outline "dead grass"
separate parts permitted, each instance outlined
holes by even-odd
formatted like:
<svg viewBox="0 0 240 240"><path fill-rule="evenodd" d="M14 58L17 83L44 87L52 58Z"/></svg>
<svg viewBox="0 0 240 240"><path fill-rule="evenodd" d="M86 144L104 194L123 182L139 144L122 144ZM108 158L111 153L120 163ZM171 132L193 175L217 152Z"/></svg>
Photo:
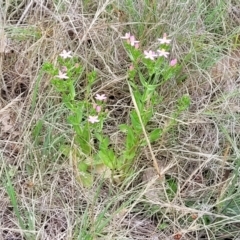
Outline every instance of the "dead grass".
<svg viewBox="0 0 240 240"><path fill-rule="evenodd" d="M122 239L187 239L240 239L239 182L240 153L239 148L239 67L239 32L240 6L238 1L225 2L221 0L209 1L168 1L142 0L137 3L128 0L116 1L6 1L0 4L0 80L1 87L0 100L0 178L0 239L6 240L15 239L85 239ZM98 177L91 189L82 188L76 179L68 159L62 156L59 146L67 140L71 143L74 133L64 121L65 111L57 94L52 90L49 77L41 73L42 63L48 61L55 62L59 53L64 49L72 50L88 73L94 68L99 76L92 93L103 92L109 96L108 104L109 114L105 130L118 150L124 138L117 125L128 121L129 110L133 107L126 81L126 72L129 62L119 37L129 30L137 35L142 47L154 45L157 37L161 36L163 32L168 32L173 40L172 57L177 57L183 67L182 75L161 87L158 94L164 99L157 110L151 125L165 128L169 126L176 100L185 93L191 96L191 105L188 111L184 112L160 141L151 146L160 166L165 167L165 180L159 181L153 168L151 155L147 148L140 153L134 167L135 174L117 186ZM24 227L20 226L11 198L6 190L10 183L13 187ZM80 98L86 84L85 75L80 78L77 86ZM11 179L7 182L7 174Z"/></svg>

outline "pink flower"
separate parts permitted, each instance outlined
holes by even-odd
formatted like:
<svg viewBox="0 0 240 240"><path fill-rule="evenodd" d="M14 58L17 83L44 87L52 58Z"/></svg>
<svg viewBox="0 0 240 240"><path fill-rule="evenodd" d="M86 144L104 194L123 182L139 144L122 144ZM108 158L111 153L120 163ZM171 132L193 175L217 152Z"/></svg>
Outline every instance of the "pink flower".
<svg viewBox="0 0 240 240"><path fill-rule="evenodd" d="M134 70L134 67L132 63L129 68L130 71Z"/></svg>
<svg viewBox="0 0 240 240"><path fill-rule="evenodd" d="M137 43L136 42L134 46L136 50L137 49L139 48L139 40Z"/></svg>
<svg viewBox="0 0 240 240"><path fill-rule="evenodd" d="M126 35L120 38L127 40L127 43L131 45L132 46L134 46L137 50L139 47L139 41L136 41L135 36L130 34L130 32L124 34Z"/></svg>
<svg viewBox="0 0 240 240"><path fill-rule="evenodd" d="M61 54L59 54L63 59L70 58L72 58L71 53L71 51L68 51L68 52L65 50L63 50Z"/></svg>
<svg viewBox="0 0 240 240"><path fill-rule="evenodd" d="M61 72L64 73L68 72L67 71L67 67L66 66L62 66L61 68Z"/></svg>
<svg viewBox="0 0 240 240"><path fill-rule="evenodd" d="M150 59L153 60L156 59L154 58L158 56L155 52L150 50L151 51L146 51L145 49L144 54L146 59Z"/></svg>
<svg viewBox="0 0 240 240"><path fill-rule="evenodd" d="M101 106L99 106L97 105L95 109L96 109L96 110L98 114L101 110Z"/></svg>
<svg viewBox="0 0 240 240"><path fill-rule="evenodd" d="M160 43L161 44L166 44L164 43L168 44L172 41L169 39L167 39L167 35L165 32L163 35L163 38L159 38L158 40Z"/></svg>
<svg viewBox="0 0 240 240"><path fill-rule="evenodd" d="M131 35L133 36L130 36L130 40L129 38L130 42L131 47L132 46L135 46L136 49L139 45L138 46L139 42L140 41L136 41L135 36ZM136 46L137 46L137 47L136 48Z"/></svg>
<svg viewBox="0 0 240 240"><path fill-rule="evenodd" d="M67 73L64 73L59 70L59 74L55 77L62 79L68 79L69 77L65 74Z"/></svg>
<svg viewBox="0 0 240 240"><path fill-rule="evenodd" d="M101 94L96 94L95 100L96 99L102 101L106 99L107 97L106 98L105 94L99 95Z"/></svg>
<svg viewBox="0 0 240 240"><path fill-rule="evenodd" d="M99 122L98 116L89 116L88 121L91 123Z"/></svg>
<svg viewBox="0 0 240 240"><path fill-rule="evenodd" d="M158 54L158 56L161 56L159 57L164 56L166 59L168 57L169 53L170 52L166 52L163 48L162 50L157 50Z"/></svg>
<svg viewBox="0 0 240 240"><path fill-rule="evenodd" d="M130 32L124 34L126 35L120 38L125 39L127 40L130 39L130 35L131 37Z"/></svg>
<svg viewBox="0 0 240 240"><path fill-rule="evenodd" d="M177 63L177 59L175 58L176 59L172 59L170 62L170 66L172 66L172 67L176 65Z"/></svg>

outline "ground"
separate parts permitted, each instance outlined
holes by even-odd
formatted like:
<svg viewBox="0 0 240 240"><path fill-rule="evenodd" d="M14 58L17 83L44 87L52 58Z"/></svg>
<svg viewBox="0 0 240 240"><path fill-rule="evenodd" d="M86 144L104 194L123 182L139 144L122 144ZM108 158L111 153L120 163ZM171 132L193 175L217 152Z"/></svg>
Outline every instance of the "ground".
<svg viewBox="0 0 240 240"><path fill-rule="evenodd" d="M203 239L240 240L240 191L239 187L240 149L240 114L239 88L240 82L240 1L208 0L181 1L147 0L132 1L128 0L91 0L73 1L59 0L33 1L27 0L15 1L7 0L0 3L0 182L0 239L6 240L35 239L73 239L84 240L107 239L111 240L170 239L180 240ZM97 93L106 95L106 119L103 126L103 133L109 137L111 146L115 152L122 152L126 135L119 130L121 125L130 123L130 113L135 107L128 81L127 72L131 64L122 37L130 31L140 41L139 50L149 50L156 45L156 41L166 33L171 40L170 58L176 58L181 70L177 75L157 88L160 103L154 107L154 113L146 130L163 129L161 138L136 149L136 154L131 166L131 173L124 177L120 174L110 178L112 172L101 166L90 172L93 180L87 187L80 179L78 170L75 163L80 160L74 154L74 132L66 117L69 113L63 103L61 96L53 86L50 75L43 70L44 63L56 64L62 50L71 51L84 70L76 84L76 99L83 99L87 90L86 78L94 69L97 79L91 87L88 99L93 99ZM176 115L176 107L181 96L189 96L190 106ZM67 154L63 152L62 145L73 146ZM159 177L154 158L161 172ZM84 156L90 160L92 156Z"/></svg>

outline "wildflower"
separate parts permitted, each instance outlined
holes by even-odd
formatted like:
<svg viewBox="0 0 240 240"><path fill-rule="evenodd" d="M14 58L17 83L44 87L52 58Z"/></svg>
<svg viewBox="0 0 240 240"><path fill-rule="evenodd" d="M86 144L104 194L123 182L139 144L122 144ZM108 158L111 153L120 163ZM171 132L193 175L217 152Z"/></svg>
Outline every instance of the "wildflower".
<svg viewBox="0 0 240 240"><path fill-rule="evenodd" d="M139 41L136 41L135 36L131 35L133 36L130 36L130 40L129 38L130 44L131 46L135 46L136 49L139 45Z"/></svg>
<svg viewBox="0 0 240 240"><path fill-rule="evenodd" d="M101 101L106 99L107 97L106 98L105 94L99 95L101 94L96 94L95 100L96 99Z"/></svg>
<svg viewBox="0 0 240 240"><path fill-rule="evenodd" d="M97 104L96 108L95 108L97 113L99 113L101 110L101 106L98 106Z"/></svg>
<svg viewBox="0 0 240 240"><path fill-rule="evenodd" d="M158 56L155 52L150 50L149 52L145 50L144 53L146 59L149 59L154 60L154 58Z"/></svg>
<svg viewBox="0 0 240 240"><path fill-rule="evenodd" d="M67 71L67 67L66 66L62 66L61 68L61 72L64 73L68 72Z"/></svg>
<svg viewBox="0 0 240 240"><path fill-rule="evenodd" d="M65 50L63 50L61 54L59 54L63 59L70 58L72 58L71 53L71 51L68 51L68 52Z"/></svg>
<svg viewBox="0 0 240 240"><path fill-rule="evenodd" d="M169 53L170 52L166 52L163 48L162 50L157 50L158 54L158 56L161 56L159 57L164 56L166 59L168 57Z"/></svg>
<svg viewBox="0 0 240 240"><path fill-rule="evenodd" d="M59 73L56 77L60 79L68 79L69 77L65 74L67 73L64 73L59 70Z"/></svg>
<svg viewBox="0 0 240 240"><path fill-rule="evenodd" d="M129 67L130 72L131 71L134 70L134 67L132 63Z"/></svg>
<svg viewBox="0 0 240 240"><path fill-rule="evenodd" d="M126 35L120 38L127 40L127 43L131 45L132 46L134 46L137 50L139 47L139 41L136 41L135 36L130 34L130 32L124 34Z"/></svg>
<svg viewBox="0 0 240 240"><path fill-rule="evenodd" d="M138 49L139 47L139 41L134 43L136 44L134 45L135 49Z"/></svg>
<svg viewBox="0 0 240 240"><path fill-rule="evenodd" d="M120 38L125 39L127 40L130 39L130 35L131 37L130 32L124 34L126 35Z"/></svg>
<svg viewBox="0 0 240 240"><path fill-rule="evenodd" d="M89 116L88 121L91 123L99 122L98 116Z"/></svg>
<svg viewBox="0 0 240 240"><path fill-rule="evenodd" d="M177 59L175 58L176 59L172 59L170 62L170 66L172 66L172 67L176 65L177 63Z"/></svg>
<svg viewBox="0 0 240 240"><path fill-rule="evenodd" d="M165 32L163 35L163 38L159 38L158 40L160 43L161 44L166 44L164 43L168 44L172 41L169 39L167 39L167 35Z"/></svg>

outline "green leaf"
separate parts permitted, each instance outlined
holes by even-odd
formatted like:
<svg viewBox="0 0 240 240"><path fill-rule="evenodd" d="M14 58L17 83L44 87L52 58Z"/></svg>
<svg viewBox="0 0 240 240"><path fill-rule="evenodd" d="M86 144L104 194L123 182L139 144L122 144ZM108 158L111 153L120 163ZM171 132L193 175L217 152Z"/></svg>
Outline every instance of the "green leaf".
<svg viewBox="0 0 240 240"><path fill-rule="evenodd" d="M78 168L80 172L85 172L83 173L87 172L89 166L85 163L84 162L80 162L78 165Z"/></svg>
<svg viewBox="0 0 240 240"><path fill-rule="evenodd" d="M70 100L74 100L76 95L74 86L72 83L69 87L70 95Z"/></svg>
<svg viewBox="0 0 240 240"><path fill-rule="evenodd" d="M139 78L142 85L142 86L146 87L148 83L147 82L145 78L141 72L139 72ZM136 89L136 88L135 87L135 89Z"/></svg>
<svg viewBox="0 0 240 240"><path fill-rule="evenodd" d="M80 135L76 135L75 137L75 141L77 145L78 144L82 152L86 154L90 154L92 149L91 145L89 143L88 139L85 139L84 136Z"/></svg>
<svg viewBox="0 0 240 240"><path fill-rule="evenodd" d="M80 177L80 181L83 185L83 186L87 187L91 187L93 184L93 177L91 173L85 172L81 174Z"/></svg>
<svg viewBox="0 0 240 240"><path fill-rule="evenodd" d="M141 124L139 120L138 116L135 110L133 110L130 114L131 122L134 129L138 131L136 132L142 132L142 129Z"/></svg>
<svg viewBox="0 0 240 240"><path fill-rule="evenodd" d="M128 149L130 150L124 152L124 159L131 160L136 156L136 152L137 146L132 149Z"/></svg>
<svg viewBox="0 0 240 240"><path fill-rule="evenodd" d="M165 63L165 59L162 57L160 57L156 59L154 67L154 73L158 74L161 73L164 68Z"/></svg>
<svg viewBox="0 0 240 240"><path fill-rule="evenodd" d="M143 108L143 104L142 101L143 95L141 91L140 93L139 87L134 83L130 81L129 80L129 84L132 86L133 90L133 94L138 107L140 112L141 112Z"/></svg>
<svg viewBox="0 0 240 240"><path fill-rule="evenodd" d="M91 71L93 72L88 73L87 78L90 85L91 85L96 81L97 73L96 71Z"/></svg>
<svg viewBox="0 0 240 240"><path fill-rule="evenodd" d="M75 104L76 108L75 112L76 116L77 122L81 123L83 117L84 107L84 103L78 102L79 103Z"/></svg>
<svg viewBox="0 0 240 240"><path fill-rule="evenodd" d="M151 99L152 101L152 95L154 94L155 90L156 89L158 85L151 85L149 84L145 87L144 92L142 97L142 101L145 103L149 101Z"/></svg>
<svg viewBox="0 0 240 240"><path fill-rule="evenodd" d="M151 79L151 77L155 72L155 62L150 59L143 58L142 60L143 64L147 67L148 73L148 75Z"/></svg>
<svg viewBox="0 0 240 240"><path fill-rule="evenodd" d="M147 124L150 120L152 117L152 113L151 106L150 108L149 106L150 110L147 110L142 113L142 120L144 125L148 125Z"/></svg>
<svg viewBox="0 0 240 240"><path fill-rule="evenodd" d="M71 150L71 146L70 145L62 144L60 146L60 150L63 155L67 157L69 156Z"/></svg>
<svg viewBox="0 0 240 240"><path fill-rule="evenodd" d="M107 137L103 137L101 141L100 142L100 146L99 144L100 150L104 149L102 150L107 150L108 148L109 142L109 138Z"/></svg>
<svg viewBox="0 0 240 240"><path fill-rule="evenodd" d="M115 169L114 168L116 161L116 157L112 149L104 149L100 151L99 150L98 155L99 157L104 164L111 169Z"/></svg>
<svg viewBox="0 0 240 240"><path fill-rule="evenodd" d="M96 138L99 142L102 142L103 141L103 137L102 134L95 132L95 134L94 134Z"/></svg>
<svg viewBox="0 0 240 240"><path fill-rule="evenodd" d="M54 70L54 68L53 64L49 62L45 62L42 67L42 68L44 71L50 73L51 75Z"/></svg>
<svg viewBox="0 0 240 240"><path fill-rule="evenodd" d="M171 178L166 178L167 189L166 191L170 200L173 200L177 192L178 187L177 180L175 178L169 177Z"/></svg>
<svg viewBox="0 0 240 240"><path fill-rule="evenodd" d="M175 74L173 71L173 70L174 69L169 67L167 70L162 72L163 78L164 78L164 82L165 82L172 78Z"/></svg>
<svg viewBox="0 0 240 240"><path fill-rule="evenodd" d="M140 58L142 54L140 50L135 48L136 47L134 47L127 43L124 44L124 45L132 62L134 63Z"/></svg>
<svg viewBox="0 0 240 240"><path fill-rule="evenodd" d="M116 157L114 152L113 149L109 149L109 138L107 137L103 138L99 145L100 151L98 152L98 156L105 165L111 169L113 169L116 163Z"/></svg>
<svg viewBox="0 0 240 240"><path fill-rule="evenodd" d="M161 129L157 128L159 129L155 129L149 134L149 138L150 142L153 142L157 140L161 137L163 131L161 130L163 129Z"/></svg>
<svg viewBox="0 0 240 240"><path fill-rule="evenodd" d="M187 109L190 105L190 97L187 95L183 95L178 101L177 106L179 111L183 111Z"/></svg>
<svg viewBox="0 0 240 240"><path fill-rule="evenodd" d="M77 118L75 114L73 115L68 116L67 121L69 124L74 125L79 125L80 123Z"/></svg>
<svg viewBox="0 0 240 240"><path fill-rule="evenodd" d="M166 223L164 222L158 226L159 231L160 230L163 230L167 228L167 227L170 225Z"/></svg>
<svg viewBox="0 0 240 240"><path fill-rule="evenodd" d="M133 70L129 70L128 73L128 78L132 81L133 81L136 75L137 72L134 68Z"/></svg>
<svg viewBox="0 0 240 240"><path fill-rule="evenodd" d="M122 133L127 133L127 132L129 128L130 127L126 124L120 124L119 127L120 131L124 132Z"/></svg>
<svg viewBox="0 0 240 240"><path fill-rule="evenodd" d="M131 149L133 149L131 148L135 145L136 139L137 136L135 135L133 130L130 128L129 128L127 133L126 142L126 150Z"/></svg>
<svg viewBox="0 0 240 240"><path fill-rule="evenodd" d="M73 125L73 128L78 136L81 136L83 131L81 126L79 125Z"/></svg>

